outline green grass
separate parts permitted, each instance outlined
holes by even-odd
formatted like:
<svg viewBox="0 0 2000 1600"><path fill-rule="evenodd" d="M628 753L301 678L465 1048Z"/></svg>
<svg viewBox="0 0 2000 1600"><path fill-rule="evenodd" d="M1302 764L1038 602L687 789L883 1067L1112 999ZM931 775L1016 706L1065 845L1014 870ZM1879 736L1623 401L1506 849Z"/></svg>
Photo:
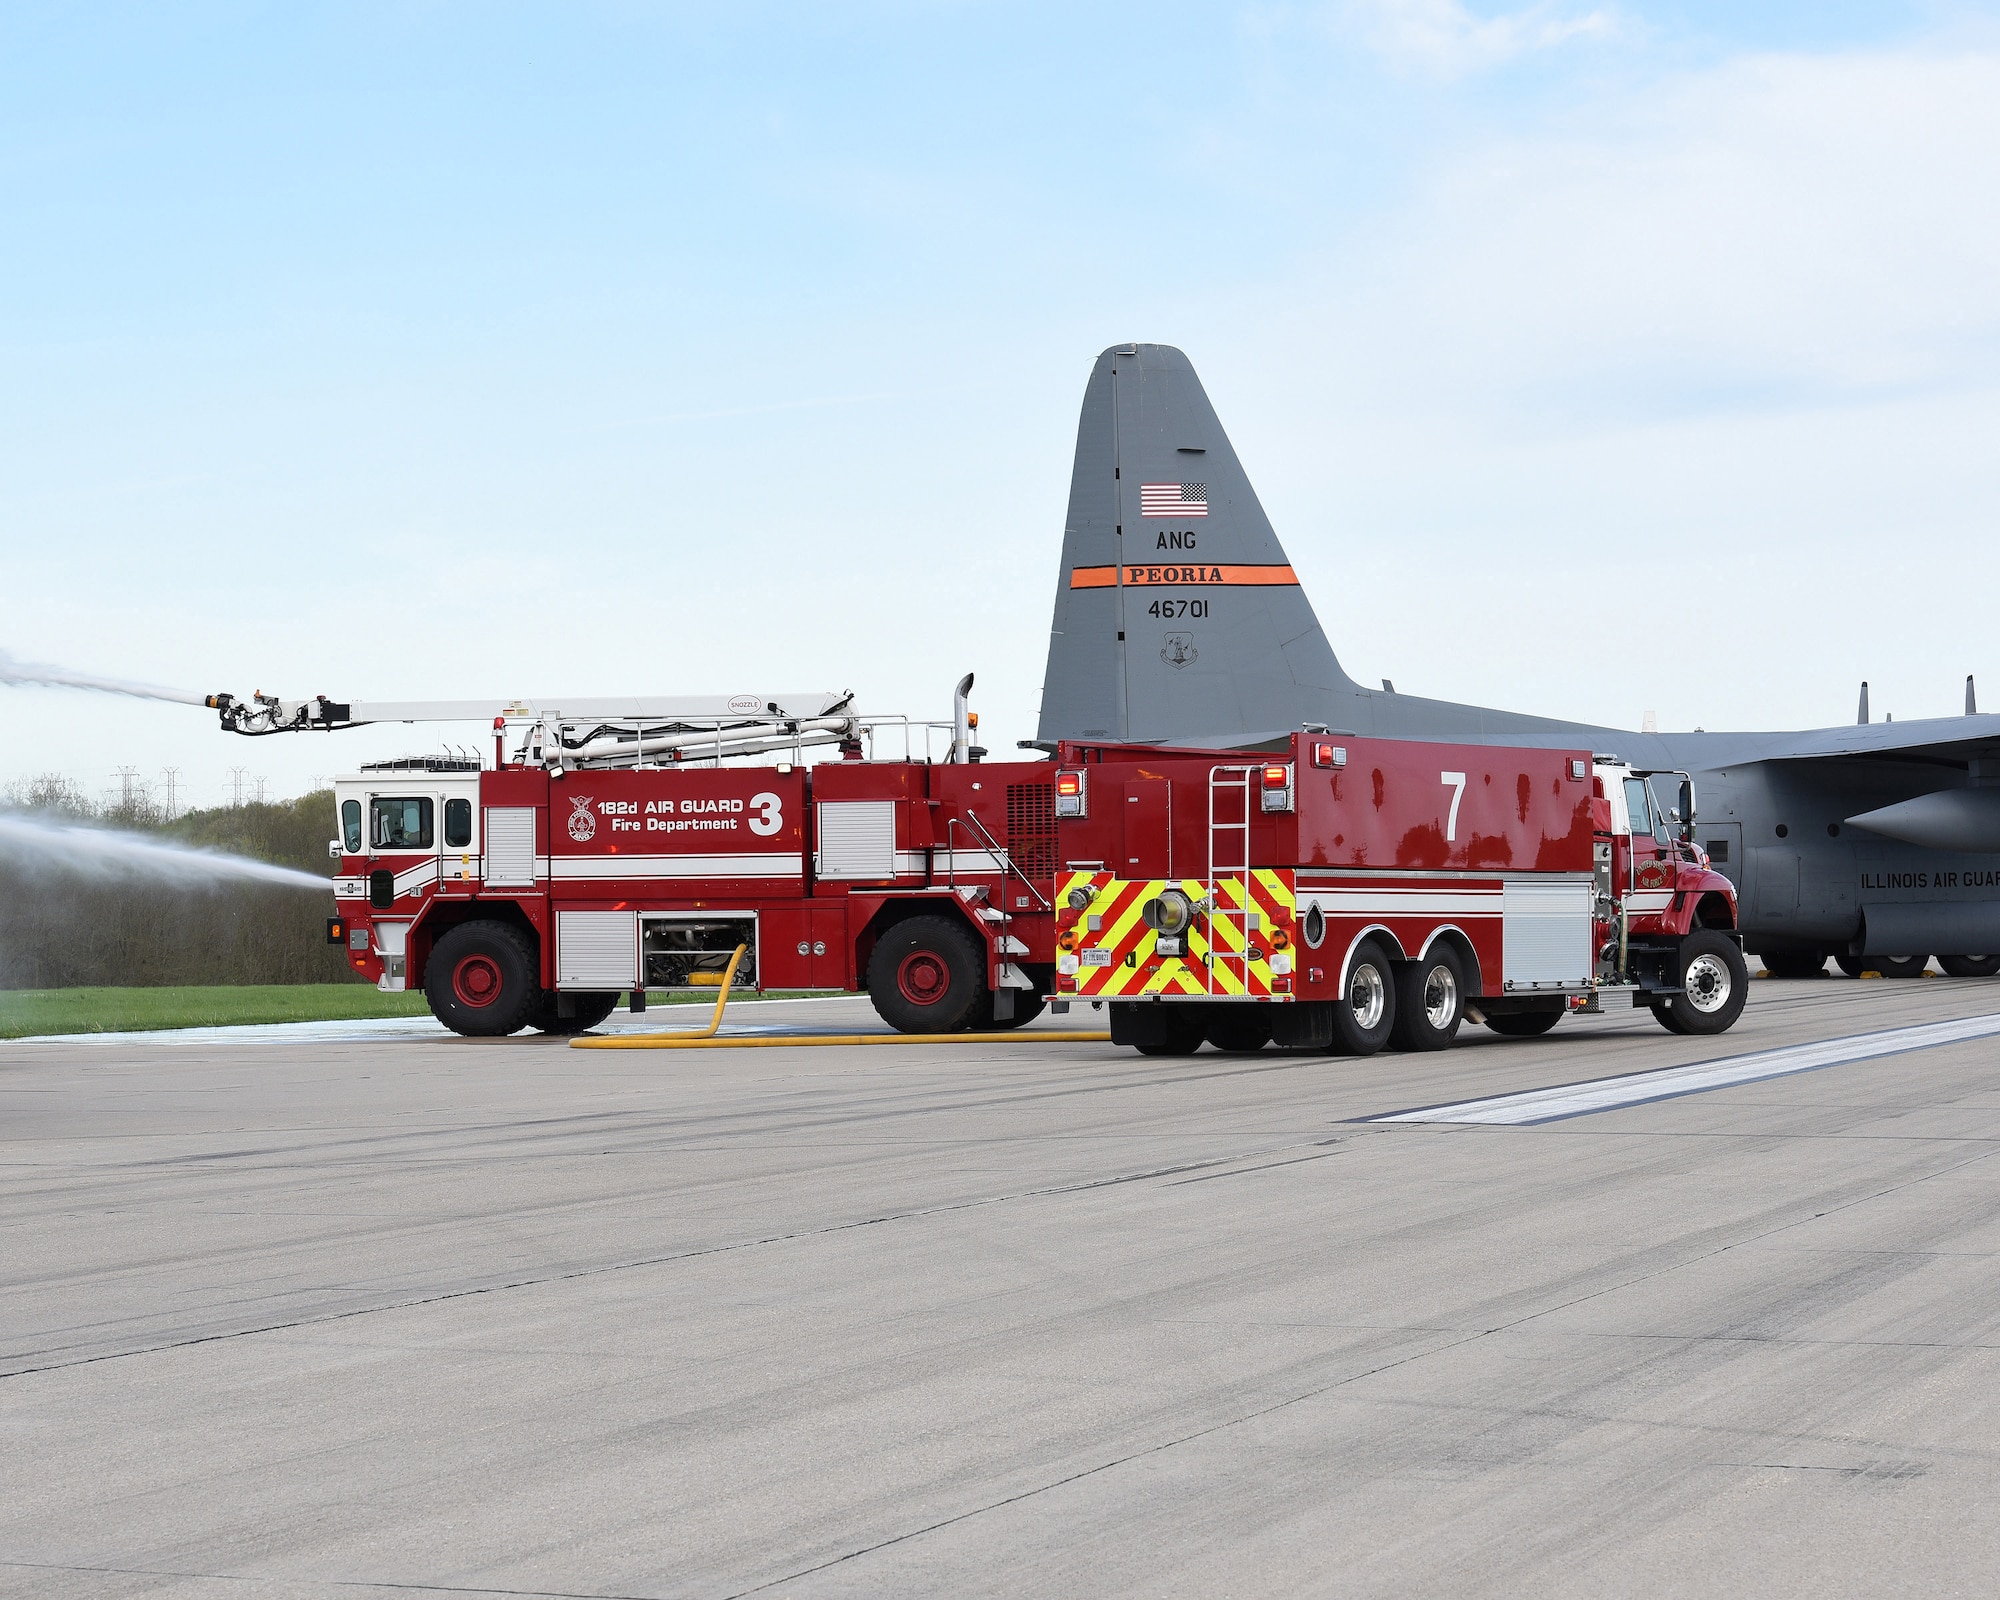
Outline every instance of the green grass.
<svg viewBox="0 0 2000 1600"><path fill-rule="evenodd" d="M429 1011L422 993L386 994L364 984L313 984L135 988L117 987L0 991L0 1038L107 1031L140 1031L207 1026L423 1015Z"/></svg>
<svg viewBox="0 0 2000 1600"><path fill-rule="evenodd" d="M117 987L0 991L0 1039L56 1034L163 1030L180 1028L426 1015L429 1008L422 993L386 994L364 984L316 984L133 988ZM679 1003L713 1007L714 993L652 994L650 1008ZM829 991L771 991L762 998L804 997ZM753 992L739 991L736 998L757 999Z"/></svg>

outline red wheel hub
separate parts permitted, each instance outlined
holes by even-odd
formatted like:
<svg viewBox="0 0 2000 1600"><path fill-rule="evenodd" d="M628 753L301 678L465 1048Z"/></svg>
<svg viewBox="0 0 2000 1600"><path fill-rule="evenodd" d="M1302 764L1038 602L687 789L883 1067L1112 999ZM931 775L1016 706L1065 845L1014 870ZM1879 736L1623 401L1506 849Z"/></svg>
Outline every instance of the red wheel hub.
<svg viewBox="0 0 2000 1600"><path fill-rule="evenodd" d="M461 958L452 971L452 985L455 996L463 1004L473 1007L483 1007L491 1004L499 997L503 984L500 968L492 957L482 954L472 954Z"/></svg>
<svg viewBox="0 0 2000 1600"><path fill-rule="evenodd" d="M920 949L909 954L901 962L897 971L898 986L903 997L915 1005L928 1006L938 1004L944 998L950 988L950 974L946 962L935 951Z"/></svg>

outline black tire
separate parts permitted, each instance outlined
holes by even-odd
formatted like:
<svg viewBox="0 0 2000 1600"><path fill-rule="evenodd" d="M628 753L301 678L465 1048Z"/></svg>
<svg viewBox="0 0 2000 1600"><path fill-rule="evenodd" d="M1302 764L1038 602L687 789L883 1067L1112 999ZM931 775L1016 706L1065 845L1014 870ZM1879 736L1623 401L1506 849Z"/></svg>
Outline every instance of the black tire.
<svg viewBox="0 0 2000 1600"><path fill-rule="evenodd" d="M1885 978L1915 978L1921 976L1930 962L1928 955L1906 956L1879 956L1864 958L1864 970L1876 970Z"/></svg>
<svg viewBox="0 0 2000 1600"><path fill-rule="evenodd" d="M558 995L556 991L544 990L539 1001L528 1016L528 1026L549 1036L569 1036L583 1033L603 1022L615 1009L621 997L620 993L586 992L568 994L574 1015L565 1017L558 1014Z"/></svg>
<svg viewBox="0 0 2000 1600"><path fill-rule="evenodd" d="M1216 1050L1226 1053L1254 1053L1264 1049L1273 1036L1267 1006L1263 1005L1223 1005L1211 1016L1204 1029L1207 1042Z"/></svg>
<svg viewBox="0 0 2000 1600"><path fill-rule="evenodd" d="M1382 947L1370 939L1357 950L1349 966L1345 990L1333 1004L1334 1048L1337 1053L1359 1056L1373 1055L1387 1044L1396 1019L1396 985L1393 965Z"/></svg>
<svg viewBox="0 0 2000 1600"><path fill-rule="evenodd" d="M1441 945L1430 954L1404 965L1398 975L1396 1015L1391 1032L1392 1047L1406 1051L1435 1051L1451 1047L1464 1015L1465 985L1459 959L1450 949Z"/></svg>
<svg viewBox="0 0 2000 1600"><path fill-rule="evenodd" d="M1485 1018L1485 1025L1496 1034L1511 1038L1537 1037L1551 1031L1564 1016L1567 1006L1559 1006L1490 1015Z"/></svg>
<svg viewBox="0 0 2000 1600"><path fill-rule="evenodd" d="M1948 976L1960 978L1983 978L2000 974L2000 955L1939 955L1937 959L1942 970Z"/></svg>
<svg viewBox="0 0 2000 1600"><path fill-rule="evenodd" d="M1165 1038L1134 1046L1141 1055L1158 1057L1178 1057L1192 1055L1198 1051L1204 1039L1204 1031L1198 1022L1190 1018L1186 1024L1170 1029Z"/></svg>
<svg viewBox="0 0 2000 1600"><path fill-rule="evenodd" d="M1679 964L1684 992L1654 1007L1655 1014L1670 1031L1691 1035L1715 1035L1725 1031L1739 1018L1748 994L1748 967L1735 940L1715 930L1696 930L1680 942Z"/></svg>
<svg viewBox="0 0 2000 1600"><path fill-rule="evenodd" d="M439 939L426 964L425 993L435 1017L454 1032L471 1037L496 1037L515 1033L529 1022L541 996L535 949L529 936L508 924L477 920L452 929Z"/></svg>
<svg viewBox="0 0 2000 1600"><path fill-rule="evenodd" d="M1107 1006L1109 1027L1114 1045L1133 1048L1147 1056L1184 1056L1194 1054L1204 1041L1206 1008L1187 1004L1112 1002Z"/></svg>
<svg viewBox="0 0 2000 1600"><path fill-rule="evenodd" d="M1784 979L1800 979L1816 978L1824 976L1826 956L1824 951L1800 950L1763 951L1759 958L1773 977Z"/></svg>
<svg viewBox="0 0 2000 1600"><path fill-rule="evenodd" d="M1833 958L1837 967L1849 978L1858 978L1865 968L1862 959L1845 952L1836 952Z"/></svg>
<svg viewBox="0 0 2000 1600"><path fill-rule="evenodd" d="M991 1006L986 984L984 953L970 929L951 918L919 915L893 924L880 937L868 963L867 987L876 1011L891 1026L904 1033L948 1033L961 1031L978 1019L983 1005Z"/></svg>

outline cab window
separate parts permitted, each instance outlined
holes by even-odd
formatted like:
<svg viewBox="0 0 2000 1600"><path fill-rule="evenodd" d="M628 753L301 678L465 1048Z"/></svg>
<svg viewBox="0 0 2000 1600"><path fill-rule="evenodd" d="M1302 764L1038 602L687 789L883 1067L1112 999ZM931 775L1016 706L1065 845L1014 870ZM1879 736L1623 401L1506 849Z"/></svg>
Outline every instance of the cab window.
<svg viewBox="0 0 2000 1600"><path fill-rule="evenodd" d="M472 809L470 800L465 798L454 798L446 800L444 808L444 839L446 847L460 849L470 846L472 831Z"/></svg>
<svg viewBox="0 0 2000 1600"><path fill-rule="evenodd" d="M1632 833L1635 838L1655 832L1648 785L1645 780L1638 778L1626 778L1624 785Z"/></svg>
<svg viewBox="0 0 2000 1600"><path fill-rule="evenodd" d="M434 840L433 823L433 800L429 797L378 797L372 800L372 846L379 850L432 849Z"/></svg>
<svg viewBox="0 0 2000 1600"><path fill-rule="evenodd" d="M341 820L344 848L349 853L359 853L363 848L361 803L357 800L349 799L341 805Z"/></svg>

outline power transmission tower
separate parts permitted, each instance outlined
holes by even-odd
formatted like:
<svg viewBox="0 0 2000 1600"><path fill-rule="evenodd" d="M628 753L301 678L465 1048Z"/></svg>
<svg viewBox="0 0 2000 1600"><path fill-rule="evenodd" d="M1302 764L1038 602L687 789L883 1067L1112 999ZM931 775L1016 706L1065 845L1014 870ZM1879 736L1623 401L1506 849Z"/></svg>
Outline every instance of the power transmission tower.
<svg viewBox="0 0 2000 1600"><path fill-rule="evenodd" d="M243 803L243 794L247 769L243 767L230 767L232 798L232 808L240 808Z"/></svg>
<svg viewBox="0 0 2000 1600"><path fill-rule="evenodd" d="M165 796L164 804L166 821L173 821L177 814L177 783L179 768L170 766L162 770L163 784Z"/></svg>
<svg viewBox="0 0 2000 1600"><path fill-rule="evenodd" d="M115 775L120 781L120 811L129 817L133 811L135 785L139 775L136 767L122 766L116 770Z"/></svg>
<svg viewBox="0 0 2000 1600"><path fill-rule="evenodd" d="M267 779L261 776L254 779L254 798L256 803L260 805L266 803L266 789Z"/></svg>

